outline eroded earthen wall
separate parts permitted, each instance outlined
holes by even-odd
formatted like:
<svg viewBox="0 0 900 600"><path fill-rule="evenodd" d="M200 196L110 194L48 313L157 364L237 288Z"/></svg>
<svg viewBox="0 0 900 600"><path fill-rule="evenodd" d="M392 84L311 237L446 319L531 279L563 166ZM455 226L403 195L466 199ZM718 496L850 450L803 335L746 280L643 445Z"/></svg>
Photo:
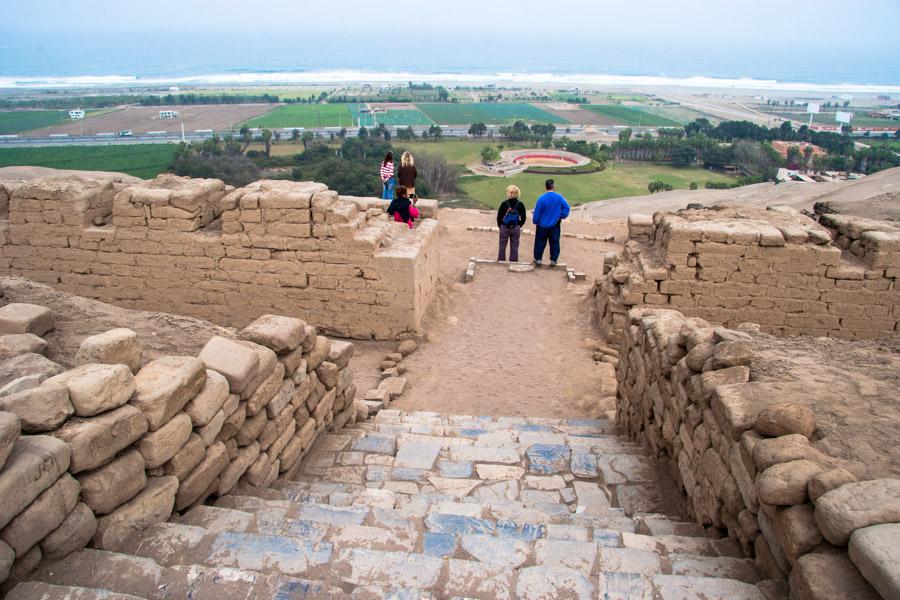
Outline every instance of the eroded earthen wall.
<svg viewBox="0 0 900 600"><path fill-rule="evenodd" d="M805 335L850 338L876 338L900 329L900 228L894 223L834 215L823 217L821 223L792 211L728 209L684 210L674 214L632 215L629 219L629 238L621 255L610 257L604 277L595 287L596 311L604 331L614 340L622 332L629 308L646 306L675 309L687 315L732 327L747 321L759 324L765 332L781 335Z"/></svg>
<svg viewBox="0 0 900 600"><path fill-rule="evenodd" d="M64 291L130 308L175 312L240 327L264 313L299 315L332 334L358 338L392 339L417 329L434 291L437 274L436 221L425 218L413 231L390 221L371 199L341 197L321 184L263 180L235 190L218 181L161 175L154 180L131 185L68 174L38 179L17 186L9 200L9 221L0 228L0 270L56 286Z"/></svg>

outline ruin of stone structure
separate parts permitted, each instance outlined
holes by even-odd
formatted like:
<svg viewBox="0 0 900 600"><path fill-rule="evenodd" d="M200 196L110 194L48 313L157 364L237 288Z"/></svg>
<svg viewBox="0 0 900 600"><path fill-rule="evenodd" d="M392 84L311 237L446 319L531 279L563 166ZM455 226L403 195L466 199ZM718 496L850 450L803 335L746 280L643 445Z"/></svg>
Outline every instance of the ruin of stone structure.
<svg viewBox="0 0 900 600"><path fill-rule="evenodd" d="M616 339L626 324L628 310L634 307L668 308L732 327L747 321L759 324L764 331L781 335L806 335L851 338L877 338L900 330L900 291L895 287L900 276L900 227L896 223L841 215L823 215L819 223L794 211L731 208L690 210L652 215L631 215L628 220L629 237L620 256L610 256L607 275L596 287L596 310L603 329Z"/></svg>
<svg viewBox="0 0 900 600"><path fill-rule="evenodd" d="M215 181L163 177L144 183L55 178L10 186L9 221L0 244L5 269L86 296L131 306L202 315L238 327L207 339L197 356L146 356L140 336L122 326L82 340L67 368L49 359L49 337L60 316L40 305L4 299L0 308L0 580L8 598L160 599L177 598L552 598L774 600L892 599L900 597L900 414L897 410L900 235L896 222L834 214L811 218L792 211L719 208L631 216L623 253L606 257L591 300L607 343L595 345L601 397L615 397L615 413L572 419L403 412L390 406L414 381L402 376L418 342L407 339L380 361L382 382L358 391L351 368L354 345L321 336L322 331L389 339L418 329L437 282L436 222L427 220L411 231L387 222L376 199L347 199L316 184L261 182L233 191ZM473 260L480 272L467 289L505 269ZM533 277L534 268L514 268L517 277ZM559 268L559 283L579 281Z"/></svg>
<svg viewBox="0 0 900 600"><path fill-rule="evenodd" d="M318 183L263 180L235 190L218 180L190 179L164 174L153 180L135 184L77 175L50 176L3 187L1 201L8 195L8 221L0 221L0 272L34 279L72 293L130 308L176 312L240 327L266 312L301 316L329 333L352 338L392 339L418 329L435 288L437 263L436 222L426 217L412 230L387 220L383 203L375 199L344 197ZM422 201L424 215L433 217L434 203Z"/></svg>

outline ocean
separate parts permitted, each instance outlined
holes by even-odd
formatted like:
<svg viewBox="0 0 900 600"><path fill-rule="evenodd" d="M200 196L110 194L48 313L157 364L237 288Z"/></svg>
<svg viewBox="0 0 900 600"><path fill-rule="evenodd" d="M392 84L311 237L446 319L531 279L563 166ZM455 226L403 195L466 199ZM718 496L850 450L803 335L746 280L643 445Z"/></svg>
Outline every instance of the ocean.
<svg viewBox="0 0 900 600"><path fill-rule="evenodd" d="M363 81L382 83L417 81L440 83L504 84L613 87L680 85L697 88L736 88L795 92L804 91L846 93L900 93L900 61L896 52L864 52L835 44L799 54L787 47L752 48L688 41L618 41L600 31L592 39L566 39L563 31L546 39L531 39L502 32L474 35L443 35L439 32L347 35L339 31L299 31L295 34L258 31L249 22L246 32L173 32L155 35L119 32L49 34L10 32L0 35L0 88L215 84L330 84Z"/></svg>

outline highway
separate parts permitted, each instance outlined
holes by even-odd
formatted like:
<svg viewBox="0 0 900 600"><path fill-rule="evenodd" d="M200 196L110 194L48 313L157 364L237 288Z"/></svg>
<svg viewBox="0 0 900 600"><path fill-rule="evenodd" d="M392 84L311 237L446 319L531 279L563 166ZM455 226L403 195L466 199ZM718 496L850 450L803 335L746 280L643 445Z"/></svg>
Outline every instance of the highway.
<svg viewBox="0 0 900 600"><path fill-rule="evenodd" d="M0 147L23 147L117 145L154 143L176 143L182 141L192 142L206 140L215 135L222 137L229 134L238 137L240 132L234 130L215 132L207 130L204 131L185 131L184 136L179 132L135 132L127 136L119 136L113 133L102 133L91 135L74 135L58 134L47 136L33 137L26 134L18 135L0 135ZM579 125L573 125L566 128L558 128L553 137L560 137L590 132L599 135L617 136L624 126L590 127ZM273 130L280 133L283 140L290 139L292 130L308 131L320 137L327 138L341 130L337 126L323 128L280 128ZM468 125L442 126L442 137L468 138ZM654 132L654 128L640 127L631 127L633 133ZM489 132L500 142L499 126L489 126ZM429 128L423 126L412 126L418 137ZM397 131L406 128L390 127L393 139L397 139ZM347 135L352 137L358 134L358 129L348 129ZM259 129L253 129L254 136L259 133Z"/></svg>

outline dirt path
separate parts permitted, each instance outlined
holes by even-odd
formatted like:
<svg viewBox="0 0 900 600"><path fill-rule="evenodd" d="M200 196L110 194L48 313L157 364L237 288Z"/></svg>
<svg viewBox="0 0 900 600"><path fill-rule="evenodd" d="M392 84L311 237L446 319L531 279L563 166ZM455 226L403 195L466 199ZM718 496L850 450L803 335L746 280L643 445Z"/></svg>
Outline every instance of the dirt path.
<svg viewBox="0 0 900 600"><path fill-rule="evenodd" d="M412 386L395 407L404 410L434 410L446 413L572 417L581 415L579 401L596 395L599 388L599 370L591 356L592 327L585 296L588 286L578 286L578 290L569 289L562 270L543 269L526 273L513 273L500 266L486 265L479 269L473 283L455 285L455 304L440 323L433 323L428 335L429 341L407 361Z"/></svg>

